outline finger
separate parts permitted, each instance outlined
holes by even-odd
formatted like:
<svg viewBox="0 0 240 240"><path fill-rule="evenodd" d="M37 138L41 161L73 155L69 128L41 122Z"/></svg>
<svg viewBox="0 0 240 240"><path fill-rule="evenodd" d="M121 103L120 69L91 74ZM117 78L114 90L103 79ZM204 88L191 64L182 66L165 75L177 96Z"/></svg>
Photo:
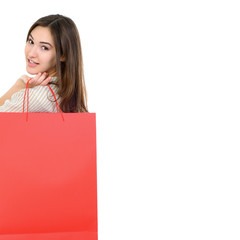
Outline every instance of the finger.
<svg viewBox="0 0 240 240"><path fill-rule="evenodd" d="M19 78L22 79L24 83L27 83L31 78L30 77L26 75L23 75Z"/></svg>
<svg viewBox="0 0 240 240"><path fill-rule="evenodd" d="M44 74L45 73L41 73L37 74L34 78L34 83L37 84L39 83L40 84L43 78Z"/></svg>
<svg viewBox="0 0 240 240"><path fill-rule="evenodd" d="M33 84L37 85L41 85L42 81L45 80L48 75L49 74L45 72L41 74L38 74L35 78L34 76L34 80Z"/></svg>
<svg viewBox="0 0 240 240"><path fill-rule="evenodd" d="M30 82L28 83L30 83L30 84L34 82L35 81L34 78L30 78L28 79L26 80ZM29 80L30 80L31 81L29 81Z"/></svg>
<svg viewBox="0 0 240 240"><path fill-rule="evenodd" d="M39 78L37 81L38 84L40 84L47 78L48 74L49 73L44 72Z"/></svg>
<svg viewBox="0 0 240 240"><path fill-rule="evenodd" d="M51 77L46 78L45 81L44 79L40 85L42 86L46 86L51 80Z"/></svg>
<svg viewBox="0 0 240 240"><path fill-rule="evenodd" d="M31 83L36 84L38 80L42 74L42 73L39 72L35 77L34 76L30 82Z"/></svg>

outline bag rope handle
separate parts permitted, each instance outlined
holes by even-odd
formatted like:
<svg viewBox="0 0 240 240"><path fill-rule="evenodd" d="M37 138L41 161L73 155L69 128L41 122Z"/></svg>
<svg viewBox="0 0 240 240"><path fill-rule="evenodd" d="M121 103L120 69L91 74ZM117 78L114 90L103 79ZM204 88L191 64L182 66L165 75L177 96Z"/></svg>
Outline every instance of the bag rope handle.
<svg viewBox="0 0 240 240"><path fill-rule="evenodd" d="M32 79L28 80L28 82L27 82L24 96L23 105L23 113L24 113L25 97L27 92L27 118L26 116L28 122L28 115L29 99L29 81ZM47 85L52 93L54 97L56 105L57 111L57 112L61 111L60 112L62 116L63 122L64 120L64 118L61 110L59 106L55 95L52 89L49 85L48 83Z"/></svg>

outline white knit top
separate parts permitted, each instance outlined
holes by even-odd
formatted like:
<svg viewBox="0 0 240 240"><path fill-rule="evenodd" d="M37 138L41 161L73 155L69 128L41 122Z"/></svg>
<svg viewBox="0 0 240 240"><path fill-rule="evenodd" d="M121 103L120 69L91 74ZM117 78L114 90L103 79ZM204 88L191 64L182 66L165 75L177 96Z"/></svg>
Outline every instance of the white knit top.
<svg viewBox="0 0 240 240"><path fill-rule="evenodd" d="M48 86L41 86L39 85L32 88L29 88L29 101L28 112L57 112L56 104L54 100L55 100ZM6 100L2 106L0 106L0 112L23 112L23 101L25 92L25 88L12 95L11 99ZM60 99L58 99L57 90L57 86L53 84L49 84L49 85L52 89L55 95L59 105L60 105ZM24 108L24 112L27 112L27 94L26 92ZM50 80L53 82L58 78L54 77Z"/></svg>

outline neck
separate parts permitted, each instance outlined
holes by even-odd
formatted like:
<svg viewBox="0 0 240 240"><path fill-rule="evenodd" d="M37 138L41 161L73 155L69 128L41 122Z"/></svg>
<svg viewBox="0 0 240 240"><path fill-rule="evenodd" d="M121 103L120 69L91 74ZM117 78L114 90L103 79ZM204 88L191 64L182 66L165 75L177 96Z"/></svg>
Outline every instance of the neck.
<svg viewBox="0 0 240 240"><path fill-rule="evenodd" d="M56 77L57 76L57 72L55 70L54 72L50 72L48 77Z"/></svg>

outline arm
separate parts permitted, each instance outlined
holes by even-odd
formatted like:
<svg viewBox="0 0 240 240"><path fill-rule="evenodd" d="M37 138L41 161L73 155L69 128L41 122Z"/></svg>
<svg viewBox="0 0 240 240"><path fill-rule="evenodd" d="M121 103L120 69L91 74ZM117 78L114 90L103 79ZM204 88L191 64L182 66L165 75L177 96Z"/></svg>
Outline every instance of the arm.
<svg viewBox="0 0 240 240"><path fill-rule="evenodd" d="M26 85L21 78L19 79L18 79L12 87L0 98L0 106L2 106L5 102L7 99L11 99L11 96L15 93L21 90L22 89L26 88Z"/></svg>
<svg viewBox="0 0 240 240"><path fill-rule="evenodd" d="M15 83L8 91L8 92L3 95L0 99L0 106L2 106L5 102L6 100L11 99L11 96L15 93L21 90L26 88L26 84L28 81L31 78L25 75L24 75L15 82ZM47 77L48 74L46 73L40 73L34 77L29 83L29 88L32 88L38 85L46 86L48 83L51 79L51 77Z"/></svg>

